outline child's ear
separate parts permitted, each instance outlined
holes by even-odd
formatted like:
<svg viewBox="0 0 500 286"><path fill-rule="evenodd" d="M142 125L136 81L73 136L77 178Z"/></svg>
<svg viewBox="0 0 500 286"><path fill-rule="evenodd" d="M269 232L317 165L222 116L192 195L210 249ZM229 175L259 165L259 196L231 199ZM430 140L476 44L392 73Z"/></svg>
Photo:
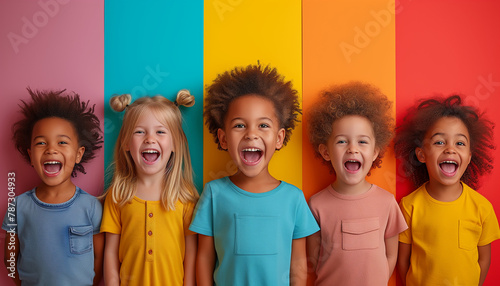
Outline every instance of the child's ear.
<svg viewBox="0 0 500 286"><path fill-rule="evenodd" d="M76 156L76 164L80 163L81 160L85 151L85 147L83 146L82 146L78 148Z"/></svg>
<svg viewBox="0 0 500 286"><path fill-rule="evenodd" d="M321 155L322 156L324 160L329 161L331 161L327 147L325 144L321 144L318 146L318 150Z"/></svg>
<svg viewBox="0 0 500 286"><path fill-rule="evenodd" d="M217 131L217 135L219 142L220 146L222 149L227 150L227 142L224 130L223 131L220 127Z"/></svg>
<svg viewBox="0 0 500 286"><path fill-rule="evenodd" d="M33 164L31 160L32 156L31 158L31 149L27 149L27 152L29 156L30 160L30 164L33 168Z"/></svg>
<svg viewBox="0 0 500 286"><path fill-rule="evenodd" d="M415 148L415 153L417 158L421 163L425 163L426 159L425 161L425 155L422 148L418 147Z"/></svg>
<svg viewBox="0 0 500 286"><path fill-rule="evenodd" d="M376 160L379 155L380 151L380 148L376 147L375 150L374 155L372 161L373 162Z"/></svg>
<svg viewBox="0 0 500 286"><path fill-rule="evenodd" d="M274 149L278 150L282 148L286 132L284 128L281 128L278 132L277 140L276 144L276 148Z"/></svg>

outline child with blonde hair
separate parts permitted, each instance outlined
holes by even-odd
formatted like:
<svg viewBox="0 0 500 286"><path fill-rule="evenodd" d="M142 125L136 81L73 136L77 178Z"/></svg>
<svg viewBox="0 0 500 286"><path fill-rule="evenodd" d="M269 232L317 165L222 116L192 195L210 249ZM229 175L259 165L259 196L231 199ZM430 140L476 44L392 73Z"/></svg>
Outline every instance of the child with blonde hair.
<svg viewBox="0 0 500 286"><path fill-rule="evenodd" d="M398 248L398 234L407 228L406 224L393 194L367 181L366 177L370 175L371 170L381 165L383 155L393 135L393 120L391 114L391 102L379 89L371 85L358 82L335 86L325 91L310 114L310 140L317 153L335 174L335 180L323 190L311 197L309 204L312 212L321 227L321 231L309 237L307 241L309 259L316 275L315 285L341 285L345 286L372 285L382 286L387 284L396 264Z"/></svg>
<svg viewBox="0 0 500 286"><path fill-rule="evenodd" d="M111 98L110 105L116 111L125 111L123 122L115 147L114 160L115 171L111 184L106 193L101 231L106 233L106 239L104 265L104 274L106 285L195 285L195 261L197 242L196 235L188 229L198 194L192 179L192 170L187 140L182 127L182 118L179 106L194 106L194 97L186 90L181 90L177 95L177 99L173 102L162 96L146 97L139 98L131 104L131 96L127 94Z"/></svg>

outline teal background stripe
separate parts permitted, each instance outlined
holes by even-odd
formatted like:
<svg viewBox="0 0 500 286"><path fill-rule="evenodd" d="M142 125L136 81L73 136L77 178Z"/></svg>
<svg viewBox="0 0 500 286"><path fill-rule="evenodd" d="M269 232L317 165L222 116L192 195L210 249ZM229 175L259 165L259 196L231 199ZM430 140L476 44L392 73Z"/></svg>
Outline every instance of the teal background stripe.
<svg viewBox="0 0 500 286"><path fill-rule="evenodd" d="M109 100L115 94L131 93L134 100L142 96L160 94L174 101L178 89L189 89L196 98L195 106L181 109L184 119L184 129L188 138L195 177L195 184L201 193L203 168L203 115L203 0L173 1L158 0L140 1L106 0L105 5L104 61L105 71L104 88L105 92L105 153L106 187L112 176L110 165L113 158L113 150L121 125L123 114L114 112L109 106Z"/></svg>

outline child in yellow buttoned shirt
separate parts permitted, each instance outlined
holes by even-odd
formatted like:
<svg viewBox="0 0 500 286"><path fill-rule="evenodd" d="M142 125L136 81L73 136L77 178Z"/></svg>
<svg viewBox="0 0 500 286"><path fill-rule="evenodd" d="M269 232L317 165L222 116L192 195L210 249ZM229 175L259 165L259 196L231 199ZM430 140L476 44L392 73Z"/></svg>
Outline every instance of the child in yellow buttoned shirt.
<svg viewBox="0 0 500 286"><path fill-rule="evenodd" d="M175 103L162 96L144 97L138 99L130 105L131 99L130 95L123 95L112 98L110 104L115 111L126 111L115 149L114 176L106 196L101 231L106 233L104 265L104 276L106 285L195 285L195 263L197 242L196 235L188 229L198 195L192 180L192 170L186 137L182 128L182 119L179 106L192 106L195 98L185 89L178 93Z"/></svg>

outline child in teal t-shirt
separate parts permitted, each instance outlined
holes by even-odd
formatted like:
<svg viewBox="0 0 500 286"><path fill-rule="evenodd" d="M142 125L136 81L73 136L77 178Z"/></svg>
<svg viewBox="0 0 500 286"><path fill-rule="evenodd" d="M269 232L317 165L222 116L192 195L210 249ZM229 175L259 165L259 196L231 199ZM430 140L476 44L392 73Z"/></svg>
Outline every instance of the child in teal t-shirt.
<svg viewBox="0 0 500 286"><path fill-rule="evenodd" d="M200 234L197 261L197 271L198 285L232 285L288 285L292 282L305 286L307 263L305 244L305 237L316 232L319 228L307 205L302 191L291 185L276 179L269 173L268 166L275 151L281 149L288 141L300 111L297 93L292 87L290 82L285 82L275 69L258 65L235 69L218 76L212 85L208 87L204 114L207 125L219 148L227 151L238 169L234 175L207 183L197 205L190 229Z"/></svg>

